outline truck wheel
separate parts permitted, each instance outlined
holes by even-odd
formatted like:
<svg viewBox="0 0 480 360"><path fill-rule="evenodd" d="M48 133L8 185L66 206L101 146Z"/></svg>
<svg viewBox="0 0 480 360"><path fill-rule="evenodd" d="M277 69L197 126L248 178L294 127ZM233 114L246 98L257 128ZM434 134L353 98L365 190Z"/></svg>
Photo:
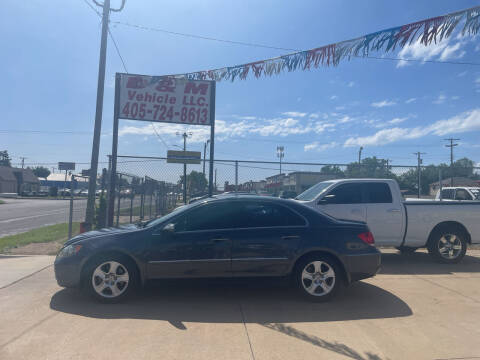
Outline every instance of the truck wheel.
<svg viewBox="0 0 480 360"><path fill-rule="evenodd" d="M313 255L304 259L296 266L294 275L297 288L303 296L311 301L320 302L324 302L330 300L337 292L343 284L343 275L336 261L331 257L324 255Z"/></svg>
<svg viewBox="0 0 480 360"><path fill-rule="evenodd" d="M416 247L401 246L396 248L402 255L409 255L414 253L417 249Z"/></svg>
<svg viewBox="0 0 480 360"><path fill-rule="evenodd" d="M446 227L441 227L432 234L428 246L429 254L437 260L443 263L457 263L461 261L466 254L467 246L466 236L465 236L464 232L457 228L450 226Z"/></svg>

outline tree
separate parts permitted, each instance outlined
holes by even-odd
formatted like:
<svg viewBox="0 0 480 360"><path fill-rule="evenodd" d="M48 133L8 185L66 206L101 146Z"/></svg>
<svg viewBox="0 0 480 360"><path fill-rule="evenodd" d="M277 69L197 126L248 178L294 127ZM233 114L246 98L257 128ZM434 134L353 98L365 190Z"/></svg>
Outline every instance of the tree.
<svg viewBox="0 0 480 360"><path fill-rule="evenodd" d="M32 170L35 176L42 178L47 178L50 174L51 173L49 169L45 167L41 166L36 166L38 167L34 167Z"/></svg>
<svg viewBox="0 0 480 360"><path fill-rule="evenodd" d="M335 178L343 178L345 177L345 173L341 170L339 166L335 165L326 165L321 168L320 173L323 175L328 175L335 176Z"/></svg>
<svg viewBox="0 0 480 360"><path fill-rule="evenodd" d="M199 172L192 170L190 174L187 175L187 192L190 194L204 193L206 191L207 185L207 180L205 176L202 172ZM178 184L183 184L183 175L181 175Z"/></svg>
<svg viewBox="0 0 480 360"><path fill-rule="evenodd" d="M11 159L9 155L7 150L3 150L5 151L0 151L0 166L12 167L11 166Z"/></svg>
<svg viewBox="0 0 480 360"><path fill-rule="evenodd" d="M345 173L346 177L351 178L397 178L391 171L391 167L387 165L385 160L379 159L375 157L368 157L363 159L360 165L356 162L348 164Z"/></svg>

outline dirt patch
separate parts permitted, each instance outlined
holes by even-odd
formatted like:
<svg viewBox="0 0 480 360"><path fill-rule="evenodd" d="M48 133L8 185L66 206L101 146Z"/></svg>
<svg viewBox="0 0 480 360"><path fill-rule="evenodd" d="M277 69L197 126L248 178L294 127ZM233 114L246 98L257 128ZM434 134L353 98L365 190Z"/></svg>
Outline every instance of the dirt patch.
<svg viewBox="0 0 480 360"><path fill-rule="evenodd" d="M65 240L57 241L42 243L33 243L26 245L18 247L13 248L9 248L5 253L15 255L56 255L62 246Z"/></svg>

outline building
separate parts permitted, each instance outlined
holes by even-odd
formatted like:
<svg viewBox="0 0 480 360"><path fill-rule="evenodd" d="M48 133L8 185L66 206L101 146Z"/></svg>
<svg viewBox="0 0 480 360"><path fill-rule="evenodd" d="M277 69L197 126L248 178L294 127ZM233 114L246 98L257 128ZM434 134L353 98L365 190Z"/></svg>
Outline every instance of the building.
<svg viewBox="0 0 480 360"><path fill-rule="evenodd" d="M448 187L452 186L452 179L453 181L453 186L474 187L480 187L480 180L476 180L464 177L453 177L453 179L451 178L447 178L442 180L442 187ZM435 196L438 191L440 187L440 182L436 181L438 182L431 183L429 186L429 194L433 196Z"/></svg>
<svg viewBox="0 0 480 360"><path fill-rule="evenodd" d="M40 183L38 178L34 175L33 171L29 168L24 169L20 168L8 167L4 166L0 166L0 193L15 193L19 194L27 192L38 192Z"/></svg>
<svg viewBox="0 0 480 360"><path fill-rule="evenodd" d="M58 189L65 189L63 188L70 189L71 187L71 176L69 173L65 178L65 173L52 173L46 178L40 178L40 186L49 188L54 187ZM73 189L88 189L88 178L75 177L74 185Z"/></svg>
<svg viewBox="0 0 480 360"><path fill-rule="evenodd" d="M292 172L283 178L283 183L282 190L287 190L294 191L299 194L311 187L319 182L333 179L336 177L333 175L327 175L317 172L297 171L299 172Z"/></svg>
<svg viewBox="0 0 480 360"><path fill-rule="evenodd" d="M283 188L284 180L287 176L288 175L281 173L283 174L277 174L266 178L265 189L267 191L270 193L274 194L278 194Z"/></svg>

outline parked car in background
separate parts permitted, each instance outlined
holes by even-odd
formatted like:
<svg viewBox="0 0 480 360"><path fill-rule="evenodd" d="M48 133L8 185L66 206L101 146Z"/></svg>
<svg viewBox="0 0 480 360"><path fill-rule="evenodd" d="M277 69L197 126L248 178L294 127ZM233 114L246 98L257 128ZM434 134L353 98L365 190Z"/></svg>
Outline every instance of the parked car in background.
<svg viewBox="0 0 480 360"><path fill-rule="evenodd" d="M379 269L381 258L380 252L374 247L374 238L364 222L339 221L292 200L251 196L225 196L211 198L180 207L167 215L143 224L131 225L88 232L77 236L66 242L55 260L55 273L58 284L65 287L82 287L100 301L111 302L120 300L150 279L173 278L246 277L268 276L277 277L292 276L298 290L306 298L316 301L330 300L341 287L354 281L374 276Z"/></svg>
<svg viewBox="0 0 480 360"><path fill-rule="evenodd" d="M295 191L287 190L281 190L278 197L281 198L286 199L290 199L294 198L298 195Z"/></svg>
<svg viewBox="0 0 480 360"><path fill-rule="evenodd" d="M389 179L340 179L321 182L315 185L296 197L297 201L326 213L336 218L361 221L366 221L375 238L377 245L395 247L404 252L413 252L418 248L427 247L430 254L438 260L445 263L457 263L465 256L468 244L480 243L480 202L440 201L404 201L396 181Z"/></svg>
<svg viewBox="0 0 480 360"><path fill-rule="evenodd" d="M440 189L436 195L435 200L440 200L440 196L442 200L461 200L459 201L468 200L480 200L480 187L443 187L440 195Z"/></svg>

